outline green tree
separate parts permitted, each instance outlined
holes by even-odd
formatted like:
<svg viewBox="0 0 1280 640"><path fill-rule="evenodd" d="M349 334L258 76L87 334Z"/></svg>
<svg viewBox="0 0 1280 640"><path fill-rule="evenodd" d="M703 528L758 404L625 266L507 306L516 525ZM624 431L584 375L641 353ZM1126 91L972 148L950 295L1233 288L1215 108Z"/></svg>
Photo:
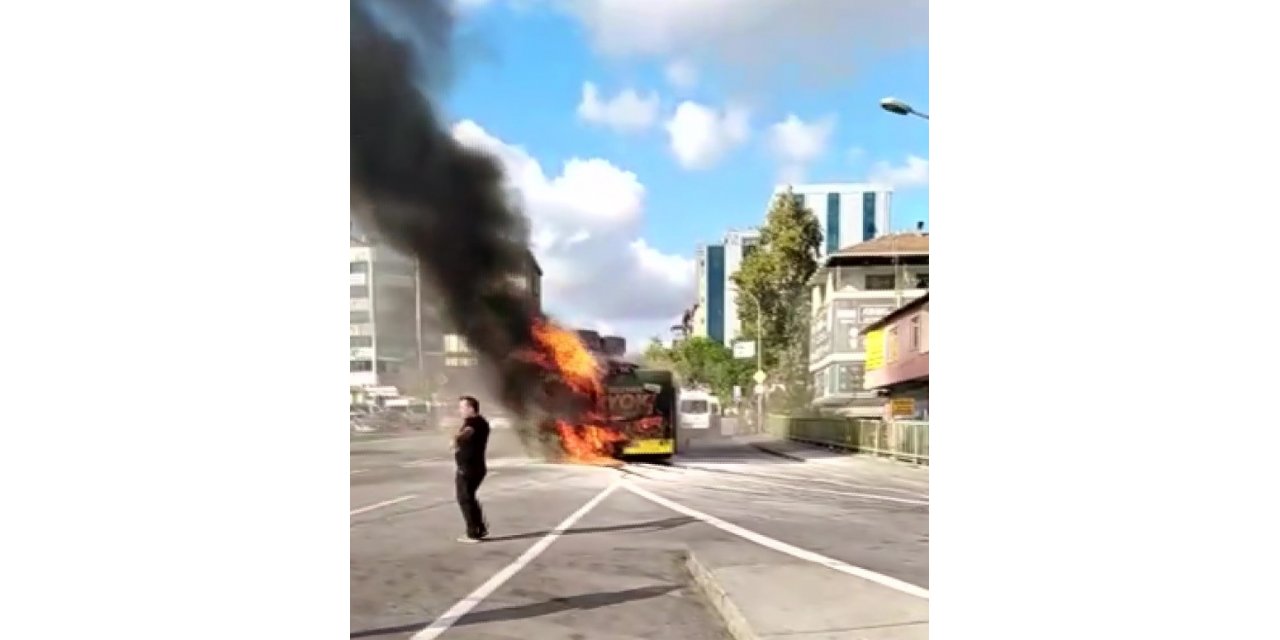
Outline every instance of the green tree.
<svg viewBox="0 0 1280 640"><path fill-rule="evenodd" d="M788 406L795 408L808 402L807 363L810 312L808 283L818 268L818 255L823 239L818 220L793 191L789 189L774 199L762 230L758 248L745 257L733 280L739 290L737 305L743 337L762 344L764 366L772 381L786 385ZM756 336L757 309L761 311L761 336Z"/></svg>
<svg viewBox="0 0 1280 640"><path fill-rule="evenodd" d="M675 352L665 346L659 337L653 336L641 358L640 365L646 368L672 371L675 375L677 383L682 383L683 375L677 364L677 357Z"/></svg>
<svg viewBox="0 0 1280 640"><path fill-rule="evenodd" d="M678 342L673 349L665 347L659 339L653 338L643 356L643 363L646 367L670 370L674 372L680 385L706 387L723 399L732 398L733 385L747 385L754 368L746 361L735 360L730 349L707 337L694 337Z"/></svg>

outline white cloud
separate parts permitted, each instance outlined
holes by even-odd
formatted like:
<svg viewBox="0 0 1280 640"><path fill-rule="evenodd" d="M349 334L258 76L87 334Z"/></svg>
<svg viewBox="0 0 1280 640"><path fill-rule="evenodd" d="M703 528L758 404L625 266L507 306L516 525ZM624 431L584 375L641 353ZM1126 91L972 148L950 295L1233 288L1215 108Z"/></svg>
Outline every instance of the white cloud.
<svg viewBox="0 0 1280 640"><path fill-rule="evenodd" d="M501 163L532 224L531 245L544 271L544 306L556 317L575 326L613 328L632 341L667 332L672 316L679 313L695 296L693 259L660 252L638 235L647 193L636 175L599 158L567 160L557 176L550 176L526 150L497 138L469 119L454 125L453 134L461 143L493 154Z"/></svg>
<svg viewBox="0 0 1280 640"><path fill-rule="evenodd" d="M928 185L929 175L929 163L928 159L909 154L902 165L894 165L884 161L878 161L872 167L868 179L872 182L884 184L900 189L923 186Z"/></svg>
<svg viewBox="0 0 1280 640"><path fill-rule="evenodd" d="M681 166L692 171L711 168L730 151L746 142L750 136L748 112L744 109L733 107L720 110L691 101L685 101L680 104L665 126L669 136L672 151Z"/></svg>
<svg viewBox="0 0 1280 640"><path fill-rule="evenodd" d="M685 90L692 89L698 83L698 70L692 63L686 60L678 60L668 64L665 69L665 75L668 82L676 88Z"/></svg>
<svg viewBox="0 0 1280 640"><path fill-rule="evenodd" d="M618 57L664 57L730 64L753 74L772 72L791 73L797 68L837 75L848 70L860 55L880 50L927 44L928 30L928 0L678 0L640 2L635 0L566 0L562 5L586 27L596 50Z"/></svg>
<svg viewBox="0 0 1280 640"><path fill-rule="evenodd" d="M773 125L770 130L770 142L771 148L781 165L782 180L788 182L801 182L804 178L804 172L808 165L825 153L836 125L836 118L832 114L807 123L791 113L786 119Z"/></svg>
<svg viewBox="0 0 1280 640"><path fill-rule="evenodd" d="M483 8L489 4L490 4L491 0L453 0L453 5L455 9L462 12L469 11L474 11Z"/></svg>
<svg viewBox="0 0 1280 640"><path fill-rule="evenodd" d="M650 127L657 121L660 102L656 91L643 96L632 89L623 90L611 99L602 99L596 84L584 81L582 88L582 97L577 109L578 116L586 122L598 124L624 132L635 132L644 130Z"/></svg>

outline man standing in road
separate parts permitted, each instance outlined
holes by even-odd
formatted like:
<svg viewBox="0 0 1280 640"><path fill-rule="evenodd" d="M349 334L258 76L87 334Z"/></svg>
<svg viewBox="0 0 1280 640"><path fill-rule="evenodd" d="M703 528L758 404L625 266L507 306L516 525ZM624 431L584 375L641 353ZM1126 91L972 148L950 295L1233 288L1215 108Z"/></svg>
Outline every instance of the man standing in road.
<svg viewBox="0 0 1280 640"><path fill-rule="evenodd" d="M485 456L487 444L490 434L490 424L479 412L479 401L473 396L464 396L459 399L459 410L464 419L462 426L454 437L455 462L457 467L455 476L456 496L466 524L466 536L459 538L459 542L474 543L479 542L488 536L488 529L481 506L476 497L476 493L487 472Z"/></svg>

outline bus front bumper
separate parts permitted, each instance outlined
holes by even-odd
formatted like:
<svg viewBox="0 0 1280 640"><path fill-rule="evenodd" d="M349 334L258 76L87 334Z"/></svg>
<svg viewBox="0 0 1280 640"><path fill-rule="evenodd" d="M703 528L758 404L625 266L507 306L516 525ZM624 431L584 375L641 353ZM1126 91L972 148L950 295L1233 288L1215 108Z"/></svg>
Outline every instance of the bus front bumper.
<svg viewBox="0 0 1280 640"><path fill-rule="evenodd" d="M628 442L622 450L622 455L653 455L674 454L675 450L675 439L639 439Z"/></svg>

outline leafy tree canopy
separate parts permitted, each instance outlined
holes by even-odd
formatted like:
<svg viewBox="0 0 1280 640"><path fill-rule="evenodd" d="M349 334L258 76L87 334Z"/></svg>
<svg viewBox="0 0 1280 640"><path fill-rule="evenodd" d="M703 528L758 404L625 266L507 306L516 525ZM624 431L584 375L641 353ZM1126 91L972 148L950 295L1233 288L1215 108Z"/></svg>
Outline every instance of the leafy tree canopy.
<svg viewBox="0 0 1280 640"><path fill-rule="evenodd" d="M725 402L731 400L733 385L743 386L745 390L750 383L750 376L754 369L754 363L746 360L734 360L731 349L709 338L703 337L695 337L680 341L672 348L667 348L655 337L644 354L644 366L672 370L682 385L688 387L707 387Z"/></svg>
<svg viewBox="0 0 1280 640"><path fill-rule="evenodd" d="M760 246L744 259L741 268L732 278L739 290L737 306L744 339L756 339L757 308L762 310L761 325L764 358L766 369L778 368L785 360L793 367L799 364L795 359L807 357L808 327L808 283L818 268L818 255L823 239L819 221L798 196L789 189L775 198L761 230Z"/></svg>

